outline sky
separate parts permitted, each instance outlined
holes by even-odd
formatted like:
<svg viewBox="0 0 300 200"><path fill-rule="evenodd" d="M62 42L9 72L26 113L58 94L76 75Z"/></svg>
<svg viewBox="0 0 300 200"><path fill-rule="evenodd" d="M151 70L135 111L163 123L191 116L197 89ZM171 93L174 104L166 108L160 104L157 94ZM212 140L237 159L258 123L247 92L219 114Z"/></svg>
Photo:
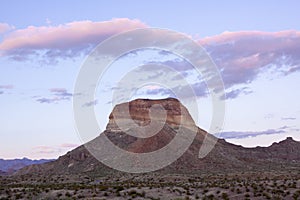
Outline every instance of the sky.
<svg viewBox="0 0 300 200"><path fill-rule="evenodd" d="M1 108L0 123L0 158L55 158L78 146L84 142L76 130L72 100L78 94L73 91L79 72L87 57L97 45L114 35L140 28L160 28L180 32L191 38L204 48L217 66L223 79L226 95L223 100L226 106L225 119L220 137L230 142L248 147L267 146L291 136L296 140L300 140L300 95L299 91L300 79L300 17L298 9L300 5L299 1L260 1L256 0L245 2L229 0L225 2L215 1L125 1L88 1L65 0L39 1L29 0L22 2L14 0L1 2L0 23L0 102ZM196 124L208 131L211 122L212 114L211 98L201 77L197 77L186 67L188 63L172 54L151 50L144 50L126 55L116 60L98 84L94 101L86 103L83 107L94 107L98 123L102 130L105 128L109 114L112 109L111 99L112 92L118 82L132 67L145 63L161 63L170 66L184 74L194 88L198 104L199 114ZM140 88L131 98L163 98L173 95L166 88L151 83ZM163 72L153 71L155 77L163 76Z"/></svg>

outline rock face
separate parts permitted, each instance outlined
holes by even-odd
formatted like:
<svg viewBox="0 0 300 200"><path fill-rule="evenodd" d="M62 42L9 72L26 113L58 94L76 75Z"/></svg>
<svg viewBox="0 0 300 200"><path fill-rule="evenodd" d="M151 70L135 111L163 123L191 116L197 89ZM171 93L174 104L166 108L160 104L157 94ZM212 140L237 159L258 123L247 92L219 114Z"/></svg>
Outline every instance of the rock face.
<svg viewBox="0 0 300 200"><path fill-rule="evenodd" d="M172 98L167 98L169 99L160 100L138 99L130 102L117 105L113 110L109 117L109 122L104 133L114 144L128 151L138 153L143 153L152 152L161 148L168 144L175 136L180 126L187 129L197 128L191 116L186 108L176 99ZM134 133L137 137L130 135L127 133ZM144 134L147 137L140 137Z"/></svg>
<svg viewBox="0 0 300 200"><path fill-rule="evenodd" d="M161 122L165 122L170 126L174 128L180 125L187 126L187 127L191 126L195 126L195 124L187 109L183 106L181 104L177 99L171 98L167 98L169 99L161 100L139 99L129 102L117 105L113 110L109 117L108 129L113 125L114 127L115 123L115 117L126 122L129 118L133 120L137 125L141 126L145 126L150 124L152 118L152 121ZM164 112L162 111L166 111L166 115Z"/></svg>
<svg viewBox="0 0 300 200"><path fill-rule="evenodd" d="M206 136L210 137L214 137L205 131L197 127L186 108L177 100L172 98L167 99L158 100L138 99L130 102L117 105L113 110L109 117L109 122L105 131L91 142L97 143L100 138L106 136L117 146L127 151L138 153L143 153L152 152L162 148L169 143L175 136L180 125L183 126L186 134L190 134L191 127L196 128L197 134L193 142L186 152L177 160L170 165L158 171L160 173L196 173L227 172L256 170L282 170L282 166L286 170L300 170L300 143L290 138L278 143L275 143L269 147L246 148L228 143L224 140L219 139L213 150L203 159L198 158L199 150ZM84 146L81 146L52 162L40 165L34 165L24 168L17 173L17 175L26 174L41 174L45 175L89 173L93 176L116 173L116 171L106 166L93 157ZM136 135L142 134L135 127L145 127L152 123L163 126L160 131L150 137L140 138L127 134L124 130L134 130ZM119 128L120 124L124 128Z"/></svg>

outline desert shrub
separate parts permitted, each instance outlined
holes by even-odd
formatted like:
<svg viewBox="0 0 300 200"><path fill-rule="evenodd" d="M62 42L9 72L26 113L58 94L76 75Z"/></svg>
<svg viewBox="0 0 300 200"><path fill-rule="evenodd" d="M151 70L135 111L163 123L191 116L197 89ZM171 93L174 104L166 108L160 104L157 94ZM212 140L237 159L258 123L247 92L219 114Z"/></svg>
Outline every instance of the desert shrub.
<svg viewBox="0 0 300 200"><path fill-rule="evenodd" d="M141 191L143 192L141 193L140 194L141 197L145 197L146 193L145 191Z"/></svg>
<svg viewBox="0 0 300 200"><path fill-rule="evenodd" d="M115 192L119 192L125 189L124 188L123 186L122 186L116 186L113 188L117 191Z"/></svg>
<svg viewBox="0 0 300 200"><path fill-rule="evenodd" d="M71 197L71 194L68 192L66 192L65 196L67 197Z"/></svg>
<svg viewBox="0 0 300 200"><path fill-rule="evenodd" d="M62 196L62 194L61 193L57 193L56 197L58 198Z"/></svg>
<svg viewBox="0 0 300 200"><path fill-rule="evenodd" d="M222 199L227 200L229 200L228 194L226 193L222 193L221 197L222 195Z"/></svg>
<svg viewBox="0 0 300 200"><path fill-rule="evenodd" d="M263 195L263 197L264 195L266 199L271 199L270 195L269 194L264 192Z"/></svg>
<svg viewBox="0 0 300 200"><path fill-rule="evenodd" d="M133 196L137 194L137 191L135 190L130 190L128 193L128 195Z"/></svg>
<svg viewBox="0 0 300 200"><path fill-rule="evenodd" d="M15 198L18 199L22 199L23 197L24 196L20 193L19 193L15 195Z"/></svg>
<svg viewBox="0 0 300 200"><path fill-rule="evenodd" d="M207 193L209 190L208 189L204 189L203 192L203 194Z"/></svg>
<svg viewBox="0 0 300 200"><path fill-rule="evenodd" d="M108 186L99 185L101 186L97 187L102 191L106 191L108 188Z"/></svg>
<svg viewBox="0 0 300 200"><path fill-rule="evenodd" d="M299 198L299 194L296 192L295 192L292 197L294 200L297 200Z"/></svg>
<svg viewBox="0 0 300 200"><path fill-rule="evenodd" d="M160 200L159 196L158 198L150 197L149 197L151 200Z"/></svg>
<svg viewBox="0 0 300 200"><path fill-rule="evenodd" d="M214 199L215 198L213 194L211 194L206 198L210 199Z"/></svg>

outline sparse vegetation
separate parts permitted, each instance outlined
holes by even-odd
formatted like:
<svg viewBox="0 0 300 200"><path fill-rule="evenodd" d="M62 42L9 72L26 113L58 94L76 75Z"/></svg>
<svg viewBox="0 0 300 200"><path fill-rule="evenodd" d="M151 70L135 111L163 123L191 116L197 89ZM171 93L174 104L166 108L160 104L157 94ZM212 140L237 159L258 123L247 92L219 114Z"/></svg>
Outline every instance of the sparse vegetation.
<svg viewBox="0 0 300 200"><path fill-rule="evenodd" d="M155 180L156 174L136 175L122 175L114 177L98 177L97 179L85 178L79 175L78 177L68 177L64 176L54 177L32 177L28 178L24 177L0 177L0 199L34 199L42 197L51 199L92 199L94 198L103 199L179 199L183 200L188 199L221 199L226 200L234 197L242 199L299 199L300 195L300 190L296 189L300 187L300 174L297 172L283 173L268 173L268 178L266 179L261 174L251 173L241 173L226 175L219 174L209 175L200 175L196 178L192 175L183 175L179 174L161 175L159 179Z"/></svg>

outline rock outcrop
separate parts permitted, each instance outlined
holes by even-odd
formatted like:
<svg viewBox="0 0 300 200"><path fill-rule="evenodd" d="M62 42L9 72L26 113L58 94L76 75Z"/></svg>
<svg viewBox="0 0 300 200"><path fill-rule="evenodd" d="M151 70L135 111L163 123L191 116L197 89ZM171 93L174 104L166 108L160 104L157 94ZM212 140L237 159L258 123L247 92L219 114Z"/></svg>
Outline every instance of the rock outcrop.
<svg viewBox="0 0 300 200"><path fill-rule="evenodd" d="M168 98L164 100L139 99L129 102L120 104L115 107L109 117L108 129L113 125L115 125L115 120L116 116L119 120L127 121L132 119L137 125L141 126L145 126L151 124L151 120L157 122L161 122L165 123L174 128L180 125L188 127L191 126L196 126L193 120L188 111L177 99L172 98ZM128 126L130 124L124 124Z"/></svg>
<svg viewBox="0 0 300 200"><path fill-rule="evenodd" d="M169 143L175 136L179 127L184 127L185 133L190 135L191 127L196 128L197 134L193 142L184 154L180 158L170 165L158 171L160 173L203 173L244 171L253 170L281 170L283 166L285 170L300 169L300 143L290 138L278 143L275 143L269 147L246 148L226 142L225 140L219 139L212 151L203 159L198 159L199 150L206 136L210 137L214 137L205 131L197 127L186 108L177 100L172 98L159 100L139 99L130 102L117 105L113 110L109 117L109 122L105 131L92 141L96 143L101 137L106 136L116 145L124 150L136 153L143 153L152 152L162 148ZM93 176L116 173L116 171L106 166L93 157L83 145L62 156L58 159L52 162L40 165L34 165L24 168L17 173L17 175L26 174L42 174L46 175L87 173ZM137 127L146 127L151 124L162 126L156 134L149 137L140 138L130 135L125 131L132 130L137 135L145 133L139 133ZM123 128L119 128L120 124Z"/></svg>

